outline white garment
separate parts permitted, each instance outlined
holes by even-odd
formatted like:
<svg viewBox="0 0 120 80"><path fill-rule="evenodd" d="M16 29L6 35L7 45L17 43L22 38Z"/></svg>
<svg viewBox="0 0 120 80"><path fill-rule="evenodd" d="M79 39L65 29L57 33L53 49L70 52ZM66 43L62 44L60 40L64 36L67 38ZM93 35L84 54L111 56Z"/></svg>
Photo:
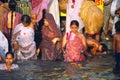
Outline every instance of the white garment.
<svg viewBox="0 0 120 80"><path fill-rule="evenodd" d="M16 64L12 64L11 69L12 70L18 70L19 68L20 67ZM0 64L0 70L7 70L6 64L4 63L5 64Z"/></svg>
<svg viewBox="0 0 120 80"><path fill-rule="evenodd" d="M1 31L0 32L0 45L4 50L5 55L8 51L8 40L7 39Z"/></svg>
<svg viewBox="0 0 120 80"><path fill-rule="evenodd" d="M51 13L52 14L54 18L58 28L60 29L60 20L59 15L60 17L59 12L59 7L58 0L51 0L49 7L49 13Z"/></svg>
<svg viewBox="0 0 120 80"><path fill-rule="evenodd" d="M120 5L120 0L113 0L112 4L111 5L111 14L114 18L114 20L112 30L112 34L113 36L116 32L115 29L115 23L119 20L119 16L116 15L115 12L117 9L117 5Z"/></svg>
<svg viewBox="0 0 120 80"><path fill-rule="evenodd" d="M67 9L66 22L66 32L70 32L70 24L72 20L77 20L79 23L79 32L84 26L83 21L82 20L80 16L79 17L80 11L80 10L82 3L84 0L75 0L75 4L72 3L72 0L68 0ZM74 8L72 8L72 5L74 5Z"/></svg>
<svg viewBox="0 0 120 80"><path fill-rule="evenodd" d="M25 26L21 23L22 24L19 24L15 27L13 35L15 36L15 39L18 43L20 47L19 46L19 51L24 55L25 59L29 59L33 57L34 56L35 56L36 47L34 39L34 30L32 28L28 27L23 27ZM26 49L27 46L28 49Z"/></svg>

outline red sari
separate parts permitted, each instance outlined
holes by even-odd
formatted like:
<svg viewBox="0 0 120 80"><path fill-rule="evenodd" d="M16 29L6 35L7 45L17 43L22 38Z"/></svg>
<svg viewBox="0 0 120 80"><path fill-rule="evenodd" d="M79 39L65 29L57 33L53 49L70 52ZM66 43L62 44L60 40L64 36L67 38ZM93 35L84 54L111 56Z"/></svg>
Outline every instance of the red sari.
<svg viewBox="0 0 120 80"><path fill-rule="evenodd" d="M59 55L60 55L61 51L61 42L56 43L58 44L53 44L52 40L57 37L62 38L62 36L60 30L58 29L54 19L52 15L48 13L45 15L45 16L48 21L50 25L51 29L49 27L45 26L42 27L42 40L40 46L41 51L42 49L42 60L56 60ZM57 46L59 43L59 49Z"/></svg>

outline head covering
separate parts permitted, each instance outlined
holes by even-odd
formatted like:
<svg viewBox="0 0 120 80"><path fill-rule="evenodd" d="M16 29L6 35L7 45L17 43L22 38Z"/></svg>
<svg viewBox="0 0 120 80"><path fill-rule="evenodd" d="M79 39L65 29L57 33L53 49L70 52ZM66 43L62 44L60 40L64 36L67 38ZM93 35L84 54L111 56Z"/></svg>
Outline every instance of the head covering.
<svg viewBox="0 0 120 80"><path fill-rule="evenodd" d="M57 25L54 18L52 14L48 13L45 14L45 20L46 18L49 24L52 29L52 30L55 34L54 35L58 37L61 37L61 33L59 29L58 30ZM58 35L60 36L57 36Z"/></svg>

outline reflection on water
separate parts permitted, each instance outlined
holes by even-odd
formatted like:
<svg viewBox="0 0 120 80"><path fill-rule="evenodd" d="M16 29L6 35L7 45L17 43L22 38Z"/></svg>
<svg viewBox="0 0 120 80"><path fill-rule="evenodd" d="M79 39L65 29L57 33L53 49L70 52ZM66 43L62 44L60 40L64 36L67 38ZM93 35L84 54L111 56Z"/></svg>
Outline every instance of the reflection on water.
<svg viewBox="0 0 120 80"><path fill-rule="evenodd" d="M17 61L17 62L20 67L20 70L10 72L4 71L0 71L0 80L107 80L120 79L120 77L118 76L114 76L116 75L112 74L112 68L114 65L114 61L112 56L110 55L104 55L106 56L97 57L97 56L93 58L91 58L84 62L70 63L66 63L62 61L55 61L57 62L51 61L43 61L39 60L35 61L23 61L25 62Z"/></svg>

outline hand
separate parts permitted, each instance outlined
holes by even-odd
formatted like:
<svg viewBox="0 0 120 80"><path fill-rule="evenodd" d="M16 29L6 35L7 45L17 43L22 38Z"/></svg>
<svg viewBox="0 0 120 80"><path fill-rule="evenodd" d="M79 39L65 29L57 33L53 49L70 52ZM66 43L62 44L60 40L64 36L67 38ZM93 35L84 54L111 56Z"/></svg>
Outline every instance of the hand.
<svg viewBox="0 0 120 80"><path fill-rule="evenodd" d="M36 51L36 55L39 55L40 51L39 47Z"/></svg>
<svg viewBox="0 0 120 80"><path fill-rule="evenodd" d="M59 38L55 38L53 39L52 40L53 44L57 44L55 43L61 39Z"/></svg>

